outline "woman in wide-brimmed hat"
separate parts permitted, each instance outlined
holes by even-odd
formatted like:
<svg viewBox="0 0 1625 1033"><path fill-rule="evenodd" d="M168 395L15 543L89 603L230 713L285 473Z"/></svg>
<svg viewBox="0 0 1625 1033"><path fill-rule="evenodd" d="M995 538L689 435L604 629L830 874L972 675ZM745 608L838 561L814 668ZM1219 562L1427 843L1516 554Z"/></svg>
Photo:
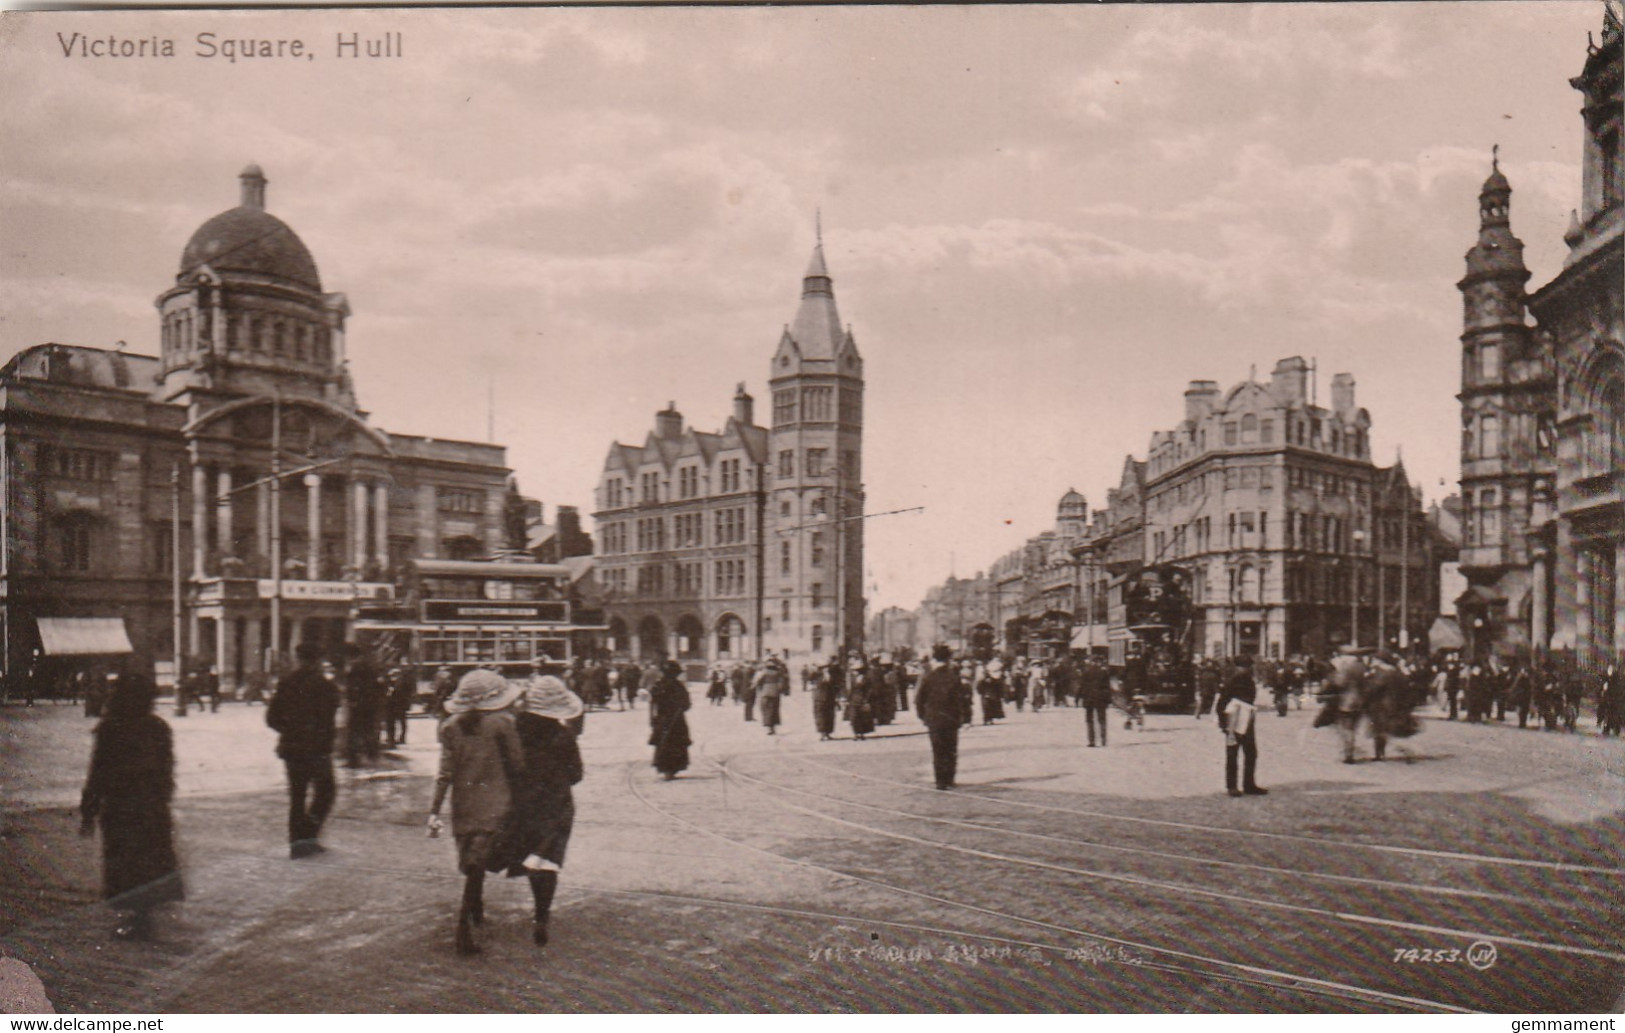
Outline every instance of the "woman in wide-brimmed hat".
<svg viewBox="0 0 1625 1033"><path fill-rule="evenodd" d="M535 904L533 940L539 946L547 945L549 914L573 825L574 809L571 787L583 778L583 765L577 741L578 722L585 709L584 702L555 675L537 675L524 684L522 700L515 721L523 753L525 771L515 789L514 816L509 857L505 858L508 876L528 875Z"/></svg>
<svg viewBox="0 0 1625 1033"><path fill-rule="evenodd" d="M437 835L442 826L439 814L448 791L451 795L453 834L458 847L459 869L466 877L457 927L456 944L459 954L479 953L471 930L483 921L483 885L486 870L496 852L498 838L509 822L513 808L512 785L523 779L523 755L511 707L520 697L523 688L495 672L481 669L465 674L444 704L449 716L440 729L442 752L429 822L430 835Z"/></svg>
<svg viewBox="0 0 1625 1033"><path fill-rule="evenodd" d="M666 781L675 779L678 773L686 769L689 762L688 750L691 740L685 714L691 705L688 691L681 679L682 671L681 665L674 661L666 661L661 668L661 676L650 690L650 707L651 735L648 743L655 747L653 765Z"/></svg>

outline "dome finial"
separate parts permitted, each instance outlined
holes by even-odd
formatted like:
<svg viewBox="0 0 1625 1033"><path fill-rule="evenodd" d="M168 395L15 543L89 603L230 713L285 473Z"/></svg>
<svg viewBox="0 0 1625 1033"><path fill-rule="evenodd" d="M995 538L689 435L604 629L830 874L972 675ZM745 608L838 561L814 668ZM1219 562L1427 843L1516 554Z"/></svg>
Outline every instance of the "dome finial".
<svg viewBox="0 0 1625 1033"><path fill-rule="evenodd" d="M818 246L822 247L821 210L821 206L815 208L815 235Z"/></svg>
<svg viewBox="0 0 1625 1033"><path fill-rule="evenodd" d="M265 190L267 181L261 168L256 164L250 163L239 175L241 187L241 207L265 210Z"/></svg>
<svg viewBox="0 0 1625 1033"><path fill-rule="evenodd" d="M1499 172L1498 159L1498 152L1499 146L1497 142L1496 144L1492 145L1492 172Z"/></svg>

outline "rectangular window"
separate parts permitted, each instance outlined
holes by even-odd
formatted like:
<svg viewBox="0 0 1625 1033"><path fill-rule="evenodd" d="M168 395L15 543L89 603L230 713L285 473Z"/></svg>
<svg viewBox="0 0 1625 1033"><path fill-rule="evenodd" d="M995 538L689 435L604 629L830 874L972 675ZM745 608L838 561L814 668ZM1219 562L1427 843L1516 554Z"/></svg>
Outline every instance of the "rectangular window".
<svg viewBox="0 0 1625 1033"><path fill-rule="evenodd" d="M1238 427L1236 422L1229 421L1224 424L1224 445L1231 446L1237 444L1238 438Z"/></svg>
<svg viewBox="0 0 1625 1033"><path fill-rule="evenodd" d="M92 529L90 521L82 519L65 519L59 523L59 554L62 570L74 572L85 572L90 570L92 563Z"/></svg>
<svg viewBox="0 0 1625 1033"><path fill-rule="evenodd" d="M797 398L795 389L788 389L775 392L774 399L774 413L773 417L774 425L778 426L795 422L797 415Z"/></svg>
<svg viewBox="0 0 1625 1033"><path fill-rule="evenodd" d="M1494 342L1488 342L1480 345L1480 379L1486 381L1493 381L1499 378L1500 372L1499 345Z"/></svg>
<svg viewBox="0 0 1625 1033"><path fill-rule="evenodd" d="M816 654L823 652L823 629L822 625L814 624L811 629L811 651Z"/></svg>
<svg viewBox="0 0 1625 1033"><path fill-rule="evenodd" d="M484 491L441 487L437 491L437 508L444 513L479 514L484 513L486 500Z"/></svg>
<svg viewBox="0 0 1625 1033"><path fill-rule="evenodd" d="M791 574L791 543L787 540L781 542L780 553L780 557L781 575L787 575Z"/></svg>
<svg viewBox="0 0 1625 1033"><path fill-rule="evenodd" d="M815 531L810 534L810 566L815 567L823 567L824 557L824 537L823 532Z"/></svg>
<svg viewBox="0 0 1625 1033"><path fill-rule="evenodd" d="M1492 413L1480 417L1480 445L1479 454L1481 458L1493 458L1498 456L1500 452L1500 430L1498 417Z"/></svg>
<svg viewBox="0 0 1625 1033"><path fill-rule="evenodd" d="M823 596L823 587L821 583L814 583L810 586L811 600L811 607L816 608L822 607L824 601Z"/></svg>
<svg viewBox="0 0 1625 1033"><path fill-rule="evenodd" d="M833 417L833 387L812 387L804 390L802 400L802 416L805 421L831 421Z"/></svg>
<svg viewBox="0 0 1625 1033"><path fill-rule="evenodd" d="M778 476L782 478L793 478L795 474L794 450L784 450L779 452Z"/></svg>
<svg viewBox="0 0 1625 1033"><path fill-rule="evenodd" d="M811 477L821 477L824 472L824 467L827 457L827 449L819 448L811 448L807 450L806 461L806 476Z"/></svg>

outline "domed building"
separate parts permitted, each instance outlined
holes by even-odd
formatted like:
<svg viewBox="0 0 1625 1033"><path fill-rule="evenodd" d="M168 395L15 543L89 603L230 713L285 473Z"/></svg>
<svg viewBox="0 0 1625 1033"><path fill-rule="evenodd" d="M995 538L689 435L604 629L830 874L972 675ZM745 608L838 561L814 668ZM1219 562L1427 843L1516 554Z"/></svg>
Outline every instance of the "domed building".
<svg viewBox="0 0 1625 1033"><path fill-rule="evenodd" d="M6 675L43 670L48 680L95 661L162 664L180 653L198 666L213 665L227 690L254 683L302 641L317 641L330 655L355 638L368 609L397 603L411 573L500 555L512 548L515 496L503 446L397 434L375 426L358 405L346 358L347 297L324 290L315 257L293 229L266 209L267 177L252 164L241 172L239 204L204 221L182 248L173 283L156 298L161 344L158 357L54 342L26 348L0 369L0 436L4 445L4 526L0 530L0 629ZM493 607L480 623L417 626L414 643L432 642L435 663L471 663L501 659L559 658L559 623L525 623L529 609Z"/></svg>

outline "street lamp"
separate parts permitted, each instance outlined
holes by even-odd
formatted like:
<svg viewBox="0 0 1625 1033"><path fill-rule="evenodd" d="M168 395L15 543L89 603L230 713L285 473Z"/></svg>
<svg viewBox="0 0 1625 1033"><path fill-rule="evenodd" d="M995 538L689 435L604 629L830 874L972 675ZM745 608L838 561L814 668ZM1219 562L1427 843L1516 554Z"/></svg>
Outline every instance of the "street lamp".
<svg viewBox="0 0 1625 1033"><path fill-rule="evenodd" d="M1355 529L1352 534L1354 546L1350 564L1351 637L1350 645L1357 648L1359 644L1359 566L1358 558L1366 533L1361 529Z"/></svg>

